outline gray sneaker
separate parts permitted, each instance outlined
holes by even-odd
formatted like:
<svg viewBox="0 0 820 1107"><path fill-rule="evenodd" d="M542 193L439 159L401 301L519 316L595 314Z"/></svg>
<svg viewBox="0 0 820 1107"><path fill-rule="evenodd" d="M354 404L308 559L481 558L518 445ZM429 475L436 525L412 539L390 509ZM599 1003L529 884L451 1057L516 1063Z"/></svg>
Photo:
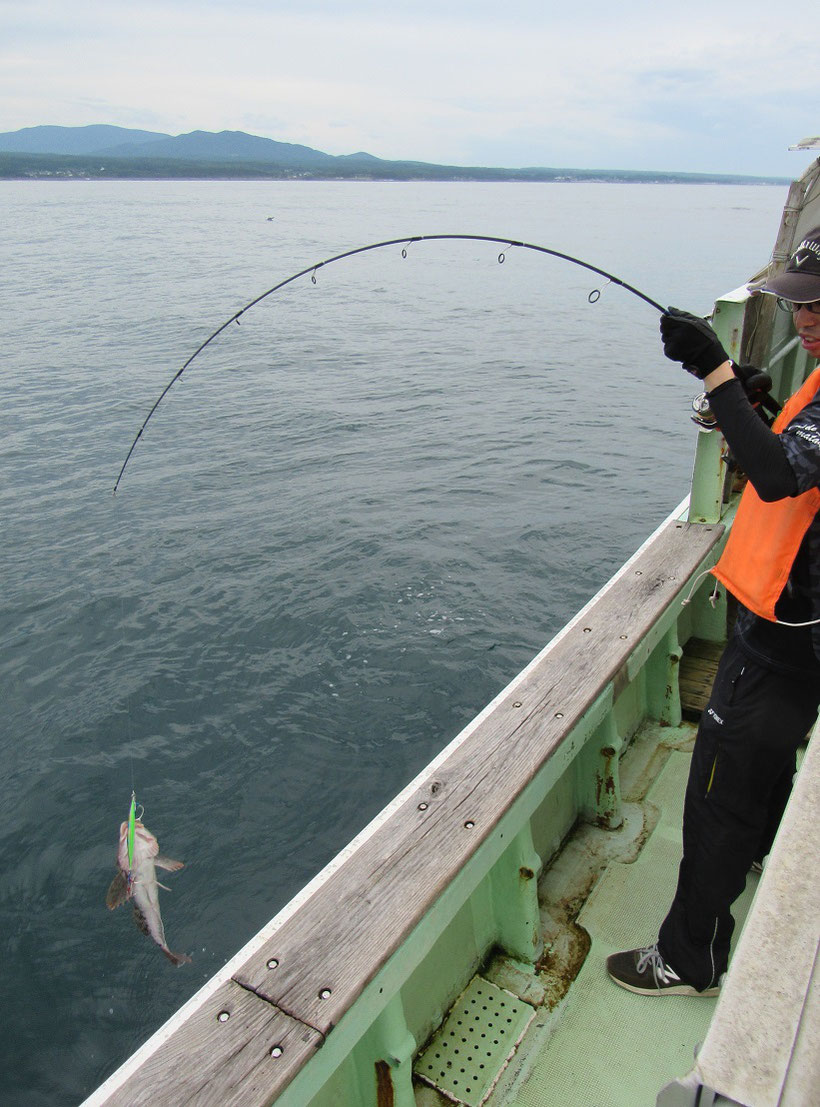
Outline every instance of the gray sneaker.
<svg viewBox="0 0 820 1107"><path fill-rule="evenodd" d="M683 981L661 955L656 943L649 947L636 949L614 954L607 958L607 970L611 978L620 986L635 993L645 995L659 995L664 994L709 997L718 996L720 989L719 985L700 991Z"/></svg>

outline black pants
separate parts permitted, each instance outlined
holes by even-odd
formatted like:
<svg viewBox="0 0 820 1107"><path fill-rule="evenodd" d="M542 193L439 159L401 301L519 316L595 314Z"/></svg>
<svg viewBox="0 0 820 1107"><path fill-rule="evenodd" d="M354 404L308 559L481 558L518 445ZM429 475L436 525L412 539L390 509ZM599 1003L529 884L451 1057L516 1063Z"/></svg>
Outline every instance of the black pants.
<svg viewBox="0 0 820 1107"><path fill-rule="evenodd" d="M681 978L701 991L716 984L727 965L734 922L729 908L743 890L751 863L767 854L790 793L796 751L815 720L820 702L820 688L814 679L781 675L749 659L733 638L723 653L708 706L702 717L692 759L685 800L683 827L683 854L675 897L658 936L659 951Z"/></svg>

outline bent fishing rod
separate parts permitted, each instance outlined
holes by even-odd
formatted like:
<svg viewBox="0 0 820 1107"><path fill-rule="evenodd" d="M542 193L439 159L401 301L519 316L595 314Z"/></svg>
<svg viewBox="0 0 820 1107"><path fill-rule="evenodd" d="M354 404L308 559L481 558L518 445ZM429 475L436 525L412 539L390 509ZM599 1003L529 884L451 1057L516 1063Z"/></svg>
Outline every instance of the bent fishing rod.
<svg viewBox="0 0 820 1107"><path fill-rule="evenodd" d="M407 248L412 244L424 241L456 240L495 243L506 247L498 255L499 265L505 261L506 249L519 248L558 258L597 274L611 283L621 287L664 314L667 309L637 288L603 269L572 255L550 248L505 237L468 234L445 233L403 237L372 243L343 252L308 266L279 282L253 299L219 326L191 355L166 385L149 411L134 439L122 465L113 489L116 494L128 463L150 420L170 390L200 353L226 329L233 323L239 324L241 316L263 300L309 273L315 285L318 269L365 252L401 245L403 258L407 258ZM596 289L589 293L589 302L594 303L600 298L601 290Z"/></svg>

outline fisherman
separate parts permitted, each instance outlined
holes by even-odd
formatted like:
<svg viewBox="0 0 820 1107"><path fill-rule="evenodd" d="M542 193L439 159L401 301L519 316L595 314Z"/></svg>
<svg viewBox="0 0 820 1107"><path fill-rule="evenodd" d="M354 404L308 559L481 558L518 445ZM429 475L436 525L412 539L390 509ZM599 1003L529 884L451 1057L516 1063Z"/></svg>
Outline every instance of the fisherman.
<svg viewBox="0 0 820 1107"><path fill-rule="evenodd" d="M747 872L767 855L790 792L797 750L809 732L820 706L820 371L817 367L786 405L771 430L756 413L743 386L744 370L734 366L706 320L671 307L660 319L665 354L704 382L710 407L738 465L749 477L726 548L714 573L740 602L736 625L720 661L709 703L702 717L691 762L683 817L683 852L676 893L654 945L609 956L606 969L617 984L640 994L716 995L727 966L734 922L729 908L744 889ZM820 226L805 236L782 272L768 281L761 290L778 297L778 306L790 312L802 347L814 358L820 358Z"/></svg>

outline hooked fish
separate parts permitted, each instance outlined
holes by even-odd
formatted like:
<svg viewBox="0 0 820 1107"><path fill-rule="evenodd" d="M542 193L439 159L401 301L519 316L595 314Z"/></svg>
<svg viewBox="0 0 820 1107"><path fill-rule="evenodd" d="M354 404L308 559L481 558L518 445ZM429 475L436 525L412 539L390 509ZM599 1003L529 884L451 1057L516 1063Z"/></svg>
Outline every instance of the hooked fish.
<svg viewBox="0 0 820 1107"><path fill-rule="evenodd" d="M167 945L158 901L158 888L163 886L156 879L156 867L173 872L183 868L183 862L170 859L160 855L157 839L137 818L121 824L117 858L118 871L108 890L105 903L110 910L129 900L133 900L135 920L139 928L155 942L176 966L192 960L187 955L171 951Z"/></svg>

